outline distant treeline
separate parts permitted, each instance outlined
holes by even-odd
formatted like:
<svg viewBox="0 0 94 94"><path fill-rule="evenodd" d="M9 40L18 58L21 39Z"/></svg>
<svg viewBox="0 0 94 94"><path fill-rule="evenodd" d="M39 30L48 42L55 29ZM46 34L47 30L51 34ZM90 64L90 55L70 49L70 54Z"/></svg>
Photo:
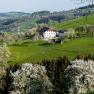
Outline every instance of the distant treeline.
<svg viewBox="0 0 94 94"><path fill-rule="evenodd" d="M31 28L36 24L38 24L45 23L50 25L50 22L54 23L55 22L59 23L62 22L67 21L80 17L88 15L92 13L94 13L94 5L89 5L91 6L86 6L76 9L65 11L60 11L56 12L58 11L53 12L47 11L41 11L35 12L31 14L30 13L16 12L4 13L0 13L0 31L17 31L19 26L20 30L20 31L27 30Z"/></svg>
<svg viewBox="0 0 94 94"><path fill-rule="evenodd" d="M94 7L94 3L93 5L90 5L78 8L79 9L83 9L90 8Z"/></svg>

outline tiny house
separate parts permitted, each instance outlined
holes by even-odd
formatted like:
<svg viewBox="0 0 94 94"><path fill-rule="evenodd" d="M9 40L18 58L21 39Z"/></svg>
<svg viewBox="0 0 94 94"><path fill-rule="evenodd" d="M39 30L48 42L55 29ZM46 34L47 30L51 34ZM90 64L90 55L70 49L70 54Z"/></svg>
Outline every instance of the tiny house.
<svg viewBox="0 0 94 94"><path fill-rule="evenodd" d="M49 29L47 30L43 33L44 40L47 41L52 40L50 39L55 39L57 36L58 38L59 32L55 31L57 30L51 29Z"/></svg>

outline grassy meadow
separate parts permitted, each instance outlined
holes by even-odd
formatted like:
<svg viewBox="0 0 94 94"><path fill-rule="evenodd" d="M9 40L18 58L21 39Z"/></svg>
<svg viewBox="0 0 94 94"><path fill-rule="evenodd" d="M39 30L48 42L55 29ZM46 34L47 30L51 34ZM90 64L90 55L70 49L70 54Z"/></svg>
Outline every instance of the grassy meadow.
<svg viewBox="0 0 94 94"><path fill-rule="evenodd" d="M45 42L41 41L33 42L29 40L25 41L22 43L15 43L11 45L9 45L9 49L11 53L11 54L10 58L9 63L19 63L34 62L40 62L45 59L56 59L57 57L61 57L66 56L71 60L77 55L79 54L88 55L89 53L92 54L94 53L94 38L88 38L84 37L86 38L78 38L74 40L69 40L69 41L62 44L49 44Z"/></svg>
<svg viewBox="0 0 94 94"><path fill-rule="evenodd" d="M79 38L72 40L67 41L69 42L65 42L62 44L47 44L47 43L42 41L38 41L34 42L30 40L27 40L21 43L15 43L11 45L9 45L9 49L11 53L11 56L9 62L12 63L17 63L34 62L40 62L45 59L56 59L57 57L61 57L66 56L70 59L73 59L76 55L81 54L86 55L90 53L91 54L93 54L94 52L94 38L90 37L86 37L82 38ZM62 28L64 29L73 28L86 25L93 25L94 23L94 14L92 14L87 16L87 20L86 17L82 17L69 21L62 23L57 23L53 26L56 27L58 29L62 29ZM24 24L23 26L28 23L22 23Z"/></svg>

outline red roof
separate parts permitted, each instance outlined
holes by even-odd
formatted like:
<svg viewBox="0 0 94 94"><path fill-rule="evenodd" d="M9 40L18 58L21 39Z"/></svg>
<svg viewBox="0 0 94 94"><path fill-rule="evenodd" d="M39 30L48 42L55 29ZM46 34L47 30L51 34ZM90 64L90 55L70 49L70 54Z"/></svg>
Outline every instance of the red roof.
<svg viewBox="0 0 94 94"><path fill-rule="evenodd" d="M52 31L56 32L56 30L54 29L50 29L52 28L48 29L48 31L54 32Z"/></svg>

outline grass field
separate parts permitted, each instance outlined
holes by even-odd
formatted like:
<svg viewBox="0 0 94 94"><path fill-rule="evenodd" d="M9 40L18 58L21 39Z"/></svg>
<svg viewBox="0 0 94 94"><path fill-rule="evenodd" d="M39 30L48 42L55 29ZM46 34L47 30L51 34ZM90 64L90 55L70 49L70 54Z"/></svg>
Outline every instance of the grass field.
<svg viewBox="0 0 94 94"><path fill-rule="evenodd" d="M87 18L86 17L81 17L73 20L75 20L67 21L68 22L58 23L53 26L56 27L57 29L62 29L63 28L63 29L74 28L79 26L87 24L86 25L94 25L94 14L91 14L91 15L87 16ZM86 20L87 19L87 20Z"/></svg>
<svg viewBox="0 0 94 94"><path fill-rule="evenodd" d="M10 62L13 63L11 62L18 63L33 62L40 62L45 59L54 59L58 57L61 57L66 56L70 59L73 59L76 55L81 54L85 54L85 55L90 53L93 54L94 54L94 38L81 38L79 39L71 40L65 43L61 44L48 44L44 42L41 42L37 41L39 42L26 41L20 44L18 43L14 44L9 46L9 49L11 52Z"/></svg>

